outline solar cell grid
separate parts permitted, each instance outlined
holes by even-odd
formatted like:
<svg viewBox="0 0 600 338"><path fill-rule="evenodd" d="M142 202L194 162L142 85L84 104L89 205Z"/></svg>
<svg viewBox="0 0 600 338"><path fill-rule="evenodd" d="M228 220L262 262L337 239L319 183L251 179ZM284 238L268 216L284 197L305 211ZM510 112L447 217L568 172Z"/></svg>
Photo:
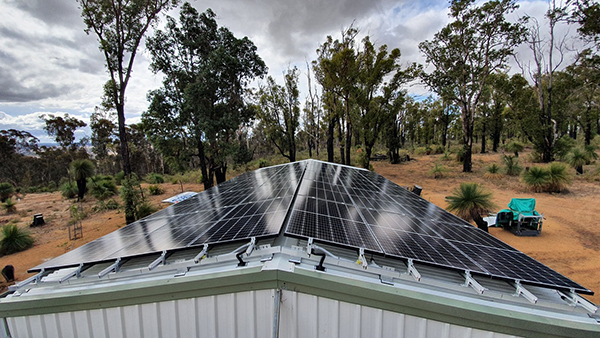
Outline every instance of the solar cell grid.
<svg viewBox="0 0 600 338"><path fill-rule="evenodd" d="M584 292L588 290L464 221L375 173L317 161L307 161L267 168L244 174L163 210L35 268L48 268L89 263L174 249L243 240L253 237L278 235L289 210L290 214L284 234L306 238L352 248L363 248L371 252L466 271L553 287L570 288Z"/></svg>

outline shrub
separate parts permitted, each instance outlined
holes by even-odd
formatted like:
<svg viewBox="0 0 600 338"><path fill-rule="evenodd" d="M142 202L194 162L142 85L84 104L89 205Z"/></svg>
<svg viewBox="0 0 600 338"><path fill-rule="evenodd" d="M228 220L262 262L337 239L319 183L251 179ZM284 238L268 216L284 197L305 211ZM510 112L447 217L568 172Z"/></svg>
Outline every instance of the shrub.
<svg viewBox="0 0 600 338"><path fill-rule="evenodd" d="M439 158L443 161L448 161L452 160L450 152L446 151L445 151L443 155Z"/></svg>
<svg viewBox="0 0 600 338"><path fill-rule="evenodd" d="M502 175L500 171L500 167L496 164L494 163L486 167L486 171L483 176L484 178L489 179L496 179L502 177Z"/></svg>
<svg viewBox="0 0 600 338"><path fill-rule="evenodd" d="M548 171L544 168L539 166L535 166L524 172L522 178L524 182L536 192L544 192L548 183Z"/></svg>
<svg viewBox="0 0 600 338"><path fill-rule="evenodd" d="M432 174L433 175L435 179L443 177L445 172L447 172L447 169L440 164L436 163L432 169L430 170L430 174Z"/></svg>
<svg viewBox="0 0 600 338"><path fill-rule="evenodd" d="M531 168L523 174L523 181L535 191L538 192L561 192L572 180L572 178L568 172L566 165L564 163L554 162L545 167L536 166Z"/></svg>
<svg viewBox="0 0 600 338"><path fill-rule="evenodd" d="M153 213L159 210L148 202L146 201L137 206L136 215L136 219L140 219L152 214Z"/></svg>
<svg viewBox="0 0 600 338"><path fill-rule="evenodd" d="M572 178L567 169L567 167L564 163L556 162L551 162L548 168L549 176L549 192L561 192L567 185L571 183Z"/></svg>
<svg viewBox="0 0 600 338"><path fill-rule="evenodd" d="M165 191L158 185L150 185L149 187L148 185L148 190L150 194L151 195L160 195L164 193Z"/></svg>
<svg viewBox="0 0 600 338"><path fill-rule="evenodd" d="M151 184L157 184L164 183L165 181L162 175L161 175L157 173L151 173L146 176L146 182L147 182Z"/></svg>
<svg viewBox="0 0 600 338"><path fill-rule="evenodd" d="M101 175L97 175L89 178L88 182L92 195L99 200L104 200L117 194L117 186L114 180L111 176Z"/></svg>
<svg viewBox="0 0 600 338"><path fill-rule="evenodd" d="M434 153L437 154L441 154L445 153L445 147L441 145L436 145L434 149Z"/></svg>
<svg viewBox="0 0 600 338"><path fill-rule="evenodd" d="M577 174L583 174L583 165L587 165L590 161L587 154L583 149L579 148L573 148L567 157L567 162L576 170Z"/></svg>
<svg viewBox="0 0 600 338"><path fill-rule="evenodd" d="M576 141L570 137L566 135L556 140L554 148L554 153L555 157L561 160L565 160L567 157L572 148L574 148L576 144Z"/></svg>
<svg viewBox="0 0 600 338"><path fill-rule="evenodd" d="M519 159L514 156L509 155L505 155L503 158L506 168L505 167L506 173L507 175L512 176L517 176L521 173L522 169L522 168L519 164Z"/></svg>
<svg viewBox="0 0 600 338"><path fill-rule="evenodd" d="M430 146L428 145L424 147L418 147L414 149L413 153L416 155L422 156L425 155L429 155L433 152Z"/></svg>
<svg viewBox="0 0 600 338"><path fill-rule="evenodd" d="M8 214L12 214L16 212L17 210L15 201L14 203L11 198L7 198L5 202L3 204L2 202L2 207L6 212Z"/></svg>
<svg viewBox="0 0 600 338"><path fill-rule="evenodd" d="M0 182L0 200L1 202L5 202L9 197L11 197L14 192L14 188L11 183L4 182Z"/></svg>
<svg viewBox="0 0 600 338"><path fill-rule="evenodd" d="M264 159L259 159L258 162L258 167L261 168L267 167L271 165L270 164L268 160Z"/></svg>
<svg viewBox="0 0 600 338"><path fill-rule="evenodd" d="M125 175L123 171L122 171L118 173L114 176L115 183L118 185L122 185L123 180L125 179Z"/></svg>
<svg viewBox="0 0 600 338"><path fill-rule="evenodd" d="M508 152L512 152L514 155L514 157L519 157L519 152L522 152L524 149L524 145L521 143L517 141L512 141L504 145L503 149Z"/></svg>
<svg viewBox="0 0 600 338"><path fill-rule="evenodd" d="M94 205L93 210L97 212L102 211L111 210L115 210L119 209L120 205L116 200L111 198L106 201L101 200L97 202L95 206Z"/></svg>
<svg viewBox="0 0 600 338"><path fill-rule="evenodd" d="M33 246L34 240L29 233L25 230L21 229L15 224L8 224L3 227L1 231L3 239L0 242L0 253L4 255L9 255L21 251L25 250Z"/></svg>
<svg viewBox="0 0 600 338"><path fill-rule="evenodd" d="M76 184L72 182L67 182L62 184L60 188L62 196L68 199L76 198L78 190Z"/></svg>

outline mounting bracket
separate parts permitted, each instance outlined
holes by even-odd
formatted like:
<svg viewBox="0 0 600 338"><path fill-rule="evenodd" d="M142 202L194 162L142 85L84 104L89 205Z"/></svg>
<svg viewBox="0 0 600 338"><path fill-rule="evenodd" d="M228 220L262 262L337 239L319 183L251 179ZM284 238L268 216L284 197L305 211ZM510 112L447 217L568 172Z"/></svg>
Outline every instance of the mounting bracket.
<svg viewBox="0 0 600 338"><path fill-rule="evenodd" d="M413 277L416 281L420 281L421 277L421 275L414 265L414 263L413 259L408 259L407 266L408 264L407 270L407 274L412 275Z"/></svg>
<svg viewBox="0 0 600 338"><path fill-rule="evenodd" d="M366 258L364 254L364 248L360 248L359 251L359 255L357 260L356 263L360 265L366 270L368 267L368 263Z"/></svg>
<svg viewBox="0 0 600 338"><path fill-rule="evenodd" d="M522 295L523 297L532 303L535 304L537 303L538 299L536 296L522 286L519 280L515 280L515 281L514 285L516 289L516 294L515 292L514 296L518 297Z"/></svg>
<svg viewBox="0 0 600 338"><path fill-rule="evenodd" d="M167 252L168 251L164 250L161 255L161 256L156 259L151 263L148 265L148 269L151 271L155 268L160 264L162 263L164 266L166 263L166 258Z"/></svg>
<svg viewBox="0 0 600 338"><path fill-rule="evenodd" d="M202 251L193 258L195 259L193 259L196 264L200 262L203 258L204 259L206 254L207 254L209 246L207 245L209 244L204 244Z"/></svg>
<svg viewBox="0 0 600 338"><path fill-rule="evenodd" d="M488 290L486 288L481 285L471 276L470 271L466 270L468 271L465 271L465 284L463 284L463 286L468 287L470 286L480 294L483 294L485 290Z"/></svg>
<svg viewBox="0 0 600 338"><path fill-rule="evenodd" d="M113 264L103 270L99 273L98 272L98 277L101 278L113 271L116 272L118 272L120 263L121 263L121 257L119 257Z"/></svg>

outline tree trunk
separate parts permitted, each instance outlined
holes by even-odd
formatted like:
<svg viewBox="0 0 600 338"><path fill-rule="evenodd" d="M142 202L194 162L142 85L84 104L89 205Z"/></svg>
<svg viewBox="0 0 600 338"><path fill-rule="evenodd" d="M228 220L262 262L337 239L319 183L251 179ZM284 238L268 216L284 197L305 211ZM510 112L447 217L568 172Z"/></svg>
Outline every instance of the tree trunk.
<svg viewBox="0 0 600 338"><path fill-rule="evenodd" d="M226 181L226 177L227 165L226 163L221 163L221 164L219 167L215 168L215 176L217 183L217 185L221 183Z"/></svg>
<svg viewBox="0 0 600 338"><path fill-rule="evenodd" d="M328 126L327 143L327 161L330 162L334 162L334 139L335 123L336 123L334 118L332 118L329 122Z"/></svg>
<svg viewBox="0 0 600 338"><path fill-rule="evenodd" d="M346 120L346 141L345 139L346 147L346 155L345 153L346 158L345 162L346 164L350 165L351 148L352 132L352 124L351 124L349 116L348 116Z"/></svg>
<svg viewBox="0 0 600 338"><path fill-rule="evenodd" d="M204 186L204 190L206 190L212 187L213 182L211 178L209 181L209 177L207 168L206 157L204 151L204 146L202 140L198 139L197 141L197 145L198 155L200 160L200 164L202 177L202 182Z"/></svg>
<svg viewBox="0 0 600 338"><path fill-rule="evenodd" d="M473 131L473 125L474 123L472 114L469 109L466 105L462 107L463 112L462 113L463 141L464 147L463 172L472 172L472 153Z"/></svg>
<svg viewBox="0 0 600 338"><path fill-rule="evenodd" d="M482 137L481 146L481 153L484 154L486 153L486 124L487 123L483 122L482 126L482 130L481 139Z"/></svg>
<svg viewBox="0 0 600 338"><path fill-rule="evenodd" d="M78 189L78 202L83 200L86 188L86 179L81 179L83 180L78 180L76 181Z"/></svg>
<svg viewBox="0 0 600 338"><path fill-rule="evenodd" d="M343 140L342 123L341 119L339 120L338 121L338 141L340 146L341 164L346 164L345 161L345 152Z"/></svg>
<svg viewBox="0 0 600 338"><path fill-rule="evenodd" d="M485 232L489 232L488 229L488 225L486 221L484 221L480 214L475 214L471 216L475 222L476 223L478 228L484 230Z"/></svg>
<svg viewBox="0 0 600 338"><path fill-rule="evenodd" d="M118 116L118 124L120 145L122 164L122 168L126 179L130 179L132 171L130 163L129 152L125 122L124 108L124 104L117 102L116 104L116 108ZM125 203L125 216L126 224L129 224L135 221L135 207L132 200L126 198Z"/></svg>

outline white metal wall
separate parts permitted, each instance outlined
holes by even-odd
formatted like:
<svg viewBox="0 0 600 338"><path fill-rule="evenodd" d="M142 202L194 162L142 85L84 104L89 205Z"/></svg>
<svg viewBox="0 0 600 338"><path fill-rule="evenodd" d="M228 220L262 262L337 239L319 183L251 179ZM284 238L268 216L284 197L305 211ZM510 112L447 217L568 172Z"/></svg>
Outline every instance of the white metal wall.
<svg viewBox="0 0 600 338"><path fill-rule="evenodd" d="M282 293L280 337L291 338L322 338L336 337L351 338L355 337L372 338L504 338L515 337L502 334L454 325L427 319L339 301L327 298L292 292Z"/></svg>
<svg viewBox="0 0 600 338"><path fill-rule="evenodd" d="M13 338L30 337L89 337L93 338L110 337L200 337L263 338L272 336L275 290L264 290L197 298L87 311L9 318L8 323ZM459 326L378 309L290 291L283 291L281 296L279 334L280 338L329 338L333 337L398 338L507 338L511 336Z"/></svg>
<svg viewBox="0 0 600 338"><path fill-rule="evenodd" d="M270 337L272 333L273 311L275 290L263 290L196 298L95 310L11 318L7 318L12 338L30 337L67 338L136 337L163 338L182 337L219 337L254 338Z"/></svg>

